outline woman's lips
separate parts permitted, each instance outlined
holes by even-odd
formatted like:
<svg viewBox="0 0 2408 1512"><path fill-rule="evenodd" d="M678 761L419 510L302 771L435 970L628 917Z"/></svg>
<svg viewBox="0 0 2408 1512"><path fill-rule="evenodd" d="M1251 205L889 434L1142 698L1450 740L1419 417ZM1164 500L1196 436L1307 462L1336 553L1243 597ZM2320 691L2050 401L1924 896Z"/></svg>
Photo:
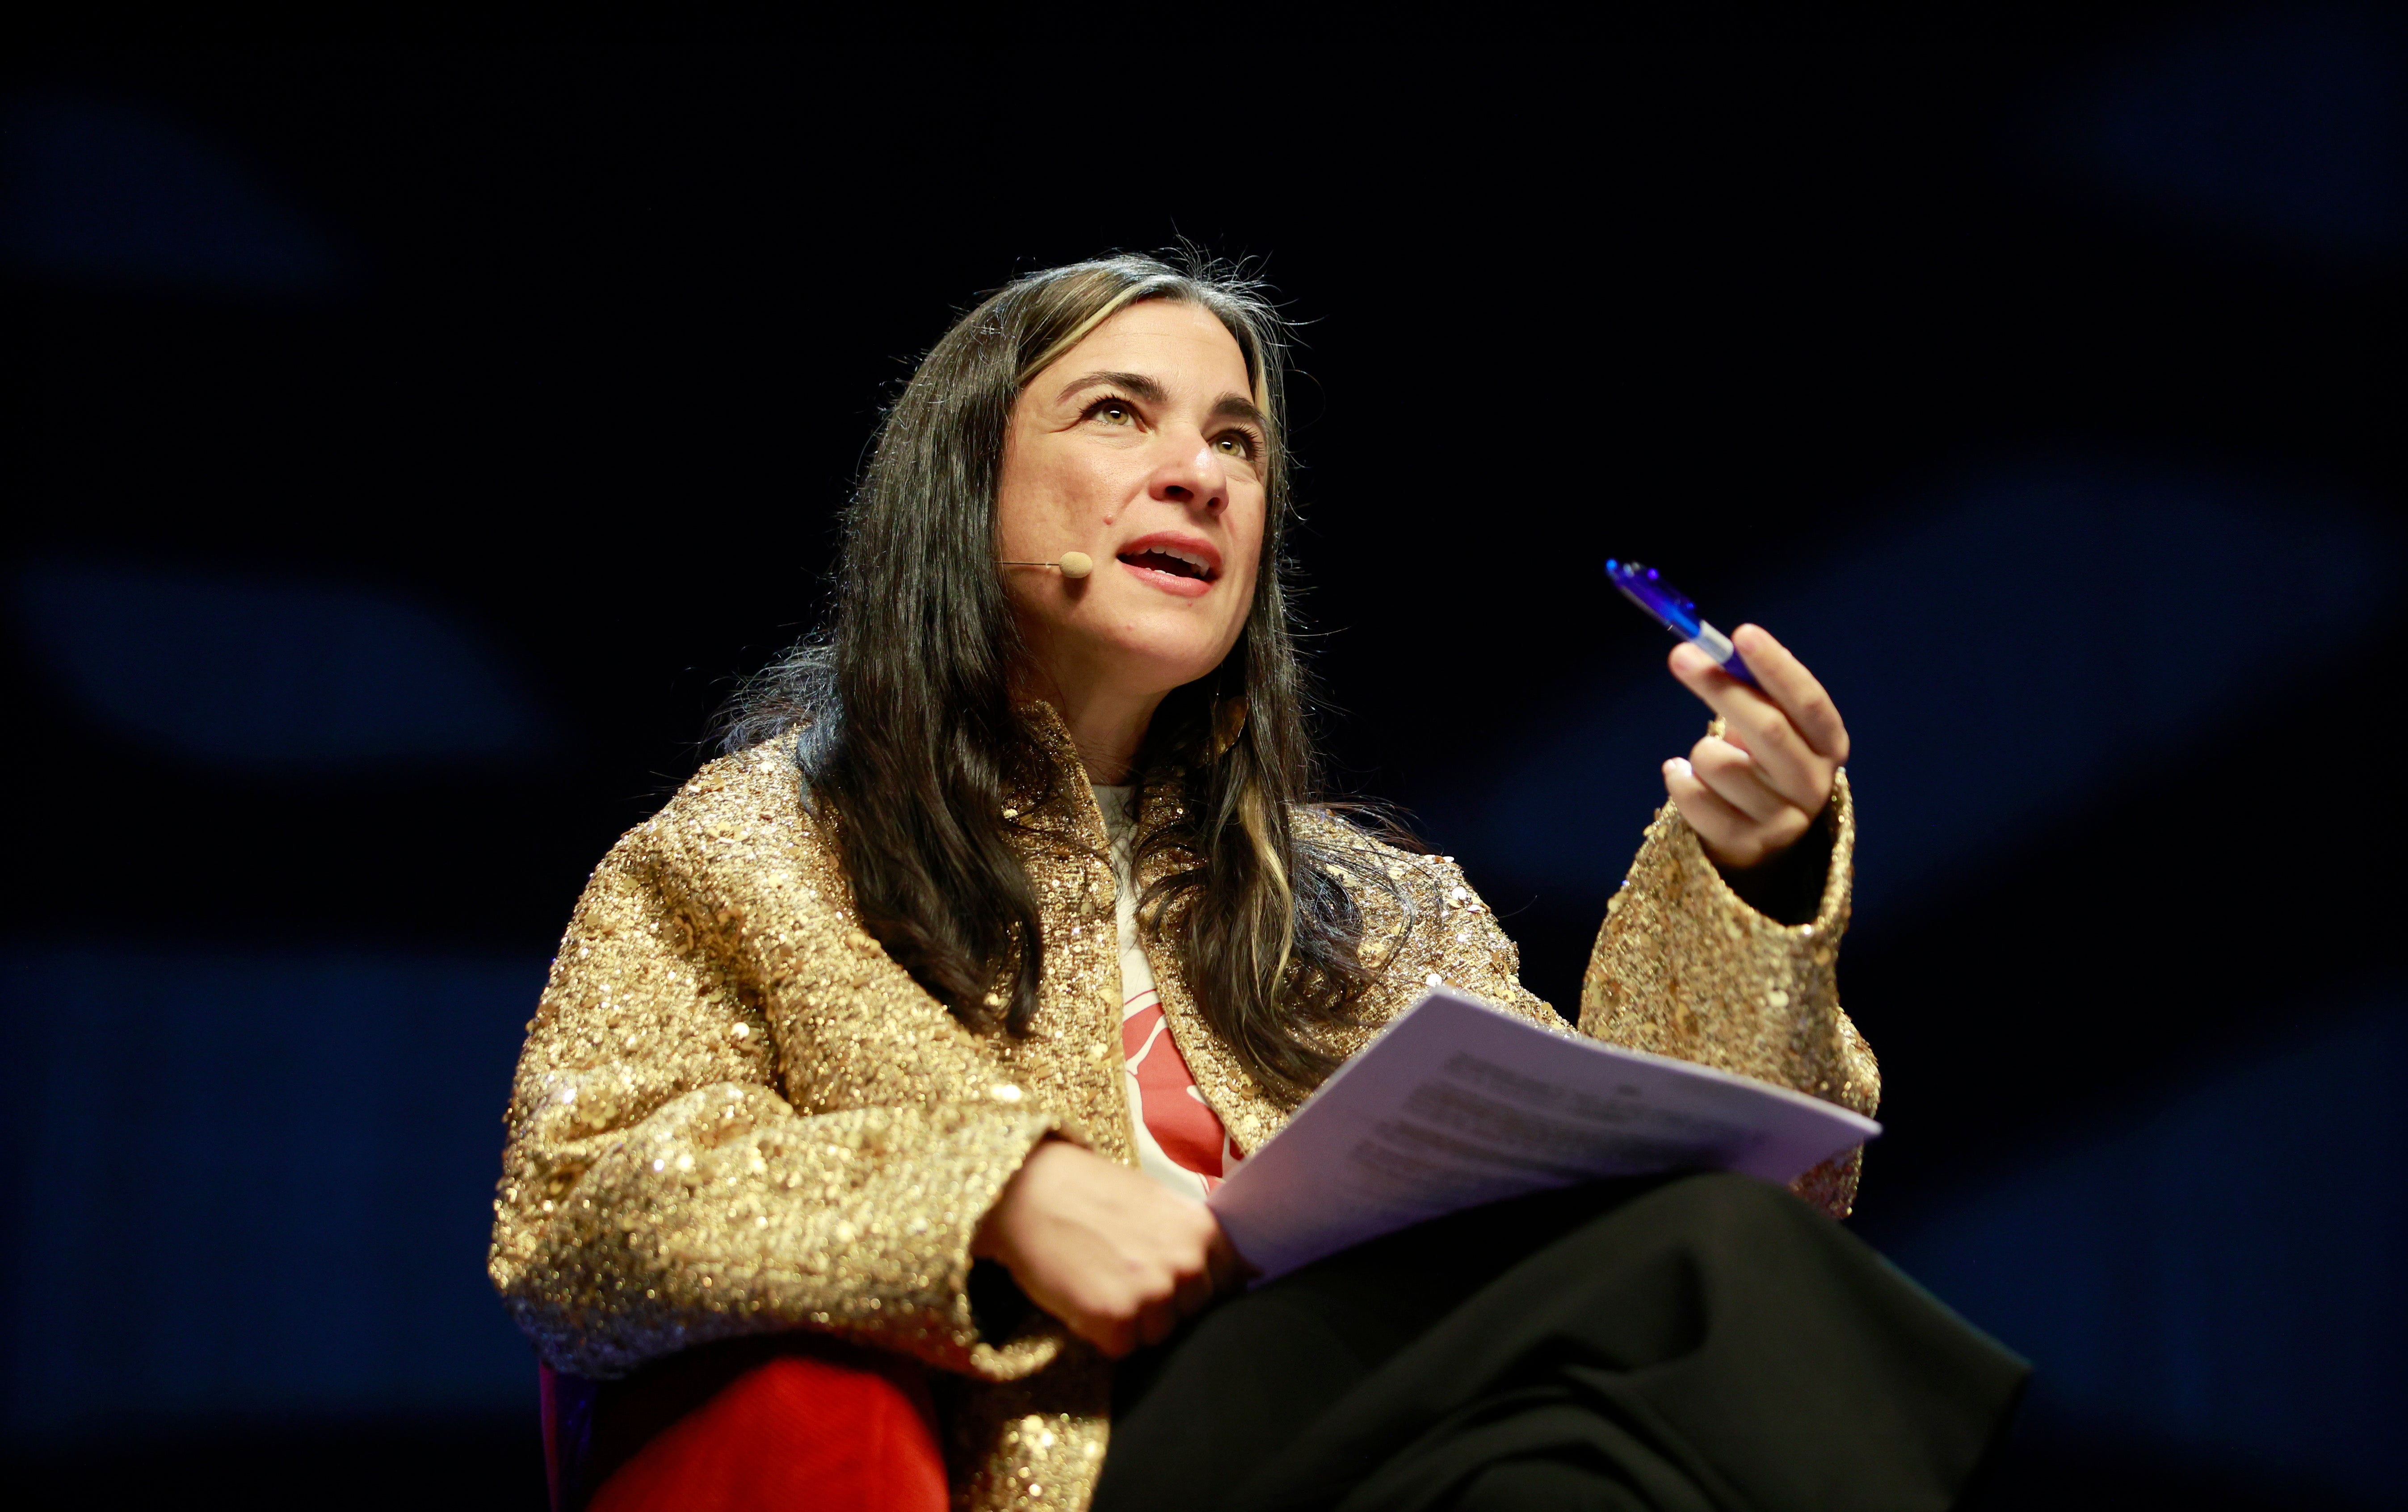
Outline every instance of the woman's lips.
<svg viewBox="0 0 2408 1512"><path fill-rule="evenodd" d="M1125 543L1116 554L1121 565L1143 581L1175 596L1194 598L1209 592L1221 566L1221 551L1208 540L1178 533L1159 532Z"/></svg>
<svg viewBox="0 0 2408 1512"><path fill-rule="evenodd" d="M1211 591L1213 582L1207 578L1182 575L1129 560L1127 556L1119 558L1119 564L1139 579L1173 595L1191 598L1203 596Z"/></svg>

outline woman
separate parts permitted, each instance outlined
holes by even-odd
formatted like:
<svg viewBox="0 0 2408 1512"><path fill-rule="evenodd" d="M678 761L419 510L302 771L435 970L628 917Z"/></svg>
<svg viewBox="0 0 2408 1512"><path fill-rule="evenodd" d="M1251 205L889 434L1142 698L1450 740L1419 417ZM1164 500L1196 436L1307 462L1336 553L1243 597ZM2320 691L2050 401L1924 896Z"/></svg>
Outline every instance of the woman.
<svg viewBox="0 0 2408 1512"><path fill-rule="evenodd" d="M1127 1505L1213 1504L1294 1441L1272 1386L1208 1426L1229 1362L1275 1359L1301 1334L1272 1320L1333 1284L1355 1300L1416 1273L1334 1394L1393 1390L1406 1355L1484 1306L1514 1317L1543 1257L1577 1277L1654 1274L1639 1250L1674 1241L1711 1281L1730 1253L1801 1252L1780 1275L1844 1270L1851 1296L1899 1286L1795 1199L1731 1177L1581 1190L1441 1234L1340 1258L1211 1311L1173 1350L1153 1349L1244 1274L1199 1196L1381 1026L1440 979L1544 1024L1561 1021L1516 982L1516 951L1455 868L1316 805L1283 573L1287 505L1277 317L1248 284L1127 256L1032 275L988 299L938 342L888 417L848 523L833 630L762 677L739 704L729 749L609 853L579 903L529 1036L514 1092L491 1271L549 1364L579 1379L656 1378L762 1337L937 1395L953 1496L968 1506L1085 1505L1113 1439L1114 1360L1128 1356L1107 1496ZM1740 685L1684 646L1670 668L1719 718L1684 761L1604 924L1582 994L1581 1032L1784 1083L1870 1114L1878 1074L1833 990L1853 836L1842 720L1812 676L1766 632L1736 635L1765 692ZM1887 1404L1897 1358L1954 1360L1948 1423L1918 1437L1917 1484L1953 1498L2012 1399L2019 1369L1884 1293L1858 1334L1891 1353L1843 1369ZM1689 1486L1703 1506L1755 1495L1793 1471L1743 1425L1734 1452L1631 1450L1608 1479ZM1464 1505L1520 1483L1483 1476L1482 1443L1426 1425L1352 1466L1311 1465L1246 1491L1271 1505L1317 1475L1369 1484L1382 1465L1439 1463ZM1853 1154L1798 1184L1808 1202L1844 1216L1856 1177ZM1784 1342L1715 1323L1748 1358L1713 1366L1772 1381ZM760 1360L746 1353L678 1399L681 1412ZM1779 1334L1819 1305L1762 1308ZM1575 1286L1601 1319L1636 1305ZM1615 1410L1572 1413L1576 1440Z"/></svg>

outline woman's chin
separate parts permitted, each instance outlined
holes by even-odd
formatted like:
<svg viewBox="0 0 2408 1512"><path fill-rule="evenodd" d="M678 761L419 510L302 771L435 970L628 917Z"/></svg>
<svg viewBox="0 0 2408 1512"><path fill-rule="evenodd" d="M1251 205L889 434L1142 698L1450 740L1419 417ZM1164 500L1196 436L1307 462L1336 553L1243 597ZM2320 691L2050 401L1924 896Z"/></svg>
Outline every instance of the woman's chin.
<svg viewBox="0 0 2408 1512"><path fill-rule="evenodd" d="M1222 663L1234 638L1200 641L1193 635L1118 640L1100 648L1091 663L1102 680L1132 692L1159 695L1211 674Z"/></svg>

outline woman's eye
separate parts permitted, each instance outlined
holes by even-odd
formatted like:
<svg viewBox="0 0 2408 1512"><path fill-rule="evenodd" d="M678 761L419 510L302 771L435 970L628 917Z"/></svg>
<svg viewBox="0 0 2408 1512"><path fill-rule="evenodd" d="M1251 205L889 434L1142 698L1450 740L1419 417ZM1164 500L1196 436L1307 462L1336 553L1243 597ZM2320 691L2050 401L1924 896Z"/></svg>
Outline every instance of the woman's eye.
<svg viewBox="0 0 2408 1512"><path fill-rule="evenodd" d="M1215 449L1226 455L1250 459L1256 454L1257 448L1254 438L1241 433L1232 433L1217 437L1214 443Z"/></svg>
<svg viewBox="0 0 2408 1512"><path fill-rule="evenodd" d="M1107 400L1098 403L1090 411L1091 416L1111 425L1124 425L1133 423L1135 418L1132 409L1123 402Z"/></svg>

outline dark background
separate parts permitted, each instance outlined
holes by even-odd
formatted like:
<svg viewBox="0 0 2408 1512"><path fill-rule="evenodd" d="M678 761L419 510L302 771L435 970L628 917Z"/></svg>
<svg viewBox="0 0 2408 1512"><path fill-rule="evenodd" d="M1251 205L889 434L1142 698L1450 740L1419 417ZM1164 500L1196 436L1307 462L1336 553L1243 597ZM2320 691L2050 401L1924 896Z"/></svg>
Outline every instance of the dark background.
<svg viewBox="0 0 2408 1512"><path fill-rule="evenodd" d="M816 616L838 507L885 397L976 292L1050 263L1184 238L1259 264L1304 325L1296 397L1304 574L1336 783L1407 804L1508 919L1534 989L1569 1005L1601 907L1701 715L1660 671L1665 643L1602 587L1606 554L1665 563L1720 621L1763 620L1821 672L1852 723L1864 844L1844 991L1889 1083L1856 1228L2041 1369L1999 1505L2400 1506L2408 1400L2408 985L2400 962L2396 739L2404 572L2398 319L2408 235L2403 31L2381 9L2312 5L2120 12L2063 33L1463 38L1411 24L1268 54L1254 20L1068 51L996 28L941 49L774 39L44 46L0 71L0 312L9 380L5 555L8 887L0 947L8 1195L0 1211L0 1448L35 1501L106 1505L213 1490L268 1504L538 1505L533 1363L480 1277L510 1060L552 944L589 866L697 763L709 711Z"/></svg>

